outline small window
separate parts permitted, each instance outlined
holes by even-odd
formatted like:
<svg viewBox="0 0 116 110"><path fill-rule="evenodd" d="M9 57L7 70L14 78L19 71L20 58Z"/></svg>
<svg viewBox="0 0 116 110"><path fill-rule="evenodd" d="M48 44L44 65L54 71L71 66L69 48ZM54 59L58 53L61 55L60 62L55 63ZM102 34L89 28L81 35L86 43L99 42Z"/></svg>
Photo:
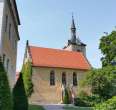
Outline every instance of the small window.
<svg viewBox="0 0 116 110"><path fill-rule="evenodd" d="M9 24L9 41L11 38L11 24Z"/></svg>
<svg viewBox="0 0 116 110"><path fill-rule="evenodd" d="M6 69L7 67L7 73L9 69L9 59L7 59L7 65Z"/></svg>
<svg viewBox="0 0 116 110"><path fill-rule="evenodd" d="M66 73L64 71L62 74L62 84L66 86Z"/></svg>
<svg viewBox="0 0 116 110"><path fill-rule="evenodd" d="M50 74L50 84L51 86L55 85L55 75L54 71L51 71Z"/></svg>
<svg viewBox="0 0 116 110"><path fill-rule="evenodd" d="M77 86L77 75L74 71L73 76L73 86Z"/></svg>
<svg viewBox="0 0 116 110"><path fill-rule="evenodd" d="M7 27L8 21L8 15L6 15L5 22L5 33L7 31Z"/></svg>

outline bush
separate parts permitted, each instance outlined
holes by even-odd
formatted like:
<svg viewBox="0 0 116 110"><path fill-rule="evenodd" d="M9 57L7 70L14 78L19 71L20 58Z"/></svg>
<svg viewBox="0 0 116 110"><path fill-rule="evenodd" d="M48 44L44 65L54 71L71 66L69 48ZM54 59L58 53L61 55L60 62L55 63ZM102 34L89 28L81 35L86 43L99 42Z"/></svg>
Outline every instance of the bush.
<svg viewBox="0 0 116 110"><path fill-rule="evenodd" d="M89 106L83 99L79 98L75 98L74 101L74 105L76 106L85 107L89 107Z"/></svg>
<svg viewBox="0 0 116 110"><path fill-rule="evenodd" d="M79 98L83 99L89 95L84 91L82 90L80 91L78 97L79 95Z"/></svg>
<svg viewBox="0 0 116 110"><path fill-rule="evenodd" d="M63 103L65 104L69 104L70 102L69 94L67 89L65 89L65 95L64 93Z"/></svg>
<svg viewBox="0 0 116 110"><path fill-rule="evenodd" d="M114 97L113 98L108 100L105 102L101 104L96 105L94 108L94 110L116 110L116 96Z"/></svg>
<svg viewBox="0 0 116 110"><path fill-rule="evenodd" d="M89 96L88 95L85 91L81 90L79 93L78 97L74 99L74 104L75 106L79 106L84 107L89 106L85 101L85 97Z"/></svg>
<svg viewBox="0 0 116 110"><path fill-rule="evenodd" d="M99 96L95 95L90 96L85 97L85 99L84 99L87 104L92 107L99 103L103 102L104 100L105 99L101 99Z"/></svg>
<svg viewBox="0 0 116 110"><path fill-rule="evenodd" d="M13 110L13 107L12 104L13 106L12 99L10 90L9 83L7 78L7 74L4 69L3 65L1 61L1 57L0 60L0 110Z"/></svg>
<svg viewBox="0 0 116 110"><path fill-rule="evenodd" d="M22 73L20 73L19 79L18 79L16 84L13 90L13 96L14 106L13 110L28 110L28 99L27 99L25 91L22 77Z"/></svg>
<svg viewBox="0 0 116 110"><path fill-rule="evenodd" d="M86 106L91 107L96 105L94 104L97 104L102 102L105 101L98 96L96 95L87 96L89 95L85 92L84 91L80 91L78 98L75 99L75 105L77 106L88 107Z"/></svg>

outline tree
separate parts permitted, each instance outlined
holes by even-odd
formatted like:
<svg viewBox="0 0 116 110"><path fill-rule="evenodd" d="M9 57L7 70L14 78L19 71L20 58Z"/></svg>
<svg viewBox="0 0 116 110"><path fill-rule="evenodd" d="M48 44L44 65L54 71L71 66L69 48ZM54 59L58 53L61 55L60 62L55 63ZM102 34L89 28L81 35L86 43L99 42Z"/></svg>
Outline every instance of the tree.
<svg viewBox="0 0 116 110"><path fill-rule="evenodd" d="M30 97L33 91L32 77L32 71L31 62L29 61L27 62L23 65L22 72L24 84L25 89L26 93L27 96Z"/></svg>
<svg viewBox="0 0 116 110"><path fill-rule="evenodd" d="M1 61L1 57L0 59L0 110L13 110L13 106L11 94L8 80L7 75L7 74L4 69L3 65Z"/></svg>
<svg viewBox="0 0 116 110"><path fill-rule="evenodd" d="M115 80L116 82L116 74L113 73L116 69L115 67L107 66L109 67L105 67L101 69L93 69L90 71L88 73L83 82L83 84L91 87L91 91L93 95L97 95L102 99L108 99L114 95L114 91L116 91L115 84L116 86L115 82L116 84Z"/></svg>
<svg viewBox="0 0 116 110"><path fill-rule="evenodd" d="M13 90L13 96L14 106L13 110L28 110L28 101L25 90L23 81L22 77L22 73L20 73L20 75Z"/></svg>
<svg viewBox="0 0 116 110"><path fill-rule="evenodd" d="M105 36L104 36L100 39L100 43L99 48L104 56L101 58L102 64L102 66L112 65L110 64L115 61L116 63L116 31L112 31L111 34L109 34Z"/></svg>

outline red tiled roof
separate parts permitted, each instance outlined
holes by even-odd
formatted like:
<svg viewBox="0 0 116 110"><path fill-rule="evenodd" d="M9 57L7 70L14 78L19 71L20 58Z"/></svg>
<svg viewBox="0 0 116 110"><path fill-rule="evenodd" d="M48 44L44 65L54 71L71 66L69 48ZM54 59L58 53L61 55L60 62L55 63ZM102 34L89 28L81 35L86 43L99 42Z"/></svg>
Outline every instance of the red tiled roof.
<svg viewBox="0 0 116 110"><path fill-rule="evenodd" d="M32 58L32 64L33 66L48 67L53 67L66 68L87 70L91 68L90 64L89 63L82 53L80 52L75 52L63 50L57 49L46 48L40 47L29 46L30 52L30 54Z"/></svg>

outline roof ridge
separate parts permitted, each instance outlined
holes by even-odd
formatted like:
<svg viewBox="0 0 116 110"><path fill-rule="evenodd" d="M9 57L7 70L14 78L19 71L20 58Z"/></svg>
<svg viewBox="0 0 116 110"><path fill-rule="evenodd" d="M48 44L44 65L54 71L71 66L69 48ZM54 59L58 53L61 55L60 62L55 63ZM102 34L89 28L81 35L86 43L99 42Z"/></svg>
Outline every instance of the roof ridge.
<svg viewBox="0 0 116 110"><path fill-rule="evenodd" d="M38 48L47 49L56 50L64 52L74 53L78 53L83 54L82 52L74 51L65 50L56 48L51 48L45 47L41 47L30 45L28 46L31 47Z"/></svg>

